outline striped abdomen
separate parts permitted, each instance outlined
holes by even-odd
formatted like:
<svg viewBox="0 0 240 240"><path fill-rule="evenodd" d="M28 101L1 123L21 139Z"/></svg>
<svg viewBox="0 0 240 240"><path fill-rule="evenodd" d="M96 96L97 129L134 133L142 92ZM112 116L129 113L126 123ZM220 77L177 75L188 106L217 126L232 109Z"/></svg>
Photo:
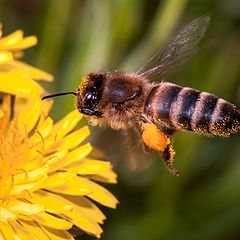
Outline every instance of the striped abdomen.
<svg viewBox="0 0 240 240"><path fill-rule="evenodd" d="M227 136L240 130L240 112L230 103L209 93L201 92L191 88L183 87L170 83L163 83L154 86L150 92L145 103L145 114L149 115L154 119L161 122L166 126L178 130L184 130L195 131L201 134L208 135Z"/></svg>

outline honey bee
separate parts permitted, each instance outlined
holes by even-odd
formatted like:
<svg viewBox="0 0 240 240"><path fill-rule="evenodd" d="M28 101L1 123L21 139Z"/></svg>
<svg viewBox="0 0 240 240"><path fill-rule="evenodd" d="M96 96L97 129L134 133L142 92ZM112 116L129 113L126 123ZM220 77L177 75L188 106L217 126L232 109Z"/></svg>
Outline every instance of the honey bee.
<svg viewBox="0 0 240 240"><path fill-rule="evenodd" d="M148 149L157 151L161 154L163 161L168 169L173 175L178 176L179 172L174 168L173 164L175 153L171 140L176 133L184 130L191 131L207 136L217 136L226 137L233 133L237 133L240 129L240 111L231 103L210 93L199 91L188 87L184 87L168 82L152 83L148 80L154 76L159 79L173 66L187 59L195 52L196 46L204 35L209 24L210 18L207 14L196 19L180 31L166 46L165 50L157 54L152 58L140 69L136 72L132 73L126 73L117 71L109 72L98 72L90 73L83 78L79 88L72 92L67 92L49 95L42 98L44 99L62 95L71 94L75 95L77 99L77 109L88 117L89 121L94 125L100 125L107 124L112 128L117 130L122 129L126 130L133 129L139 134L144 146Z"/></svg>

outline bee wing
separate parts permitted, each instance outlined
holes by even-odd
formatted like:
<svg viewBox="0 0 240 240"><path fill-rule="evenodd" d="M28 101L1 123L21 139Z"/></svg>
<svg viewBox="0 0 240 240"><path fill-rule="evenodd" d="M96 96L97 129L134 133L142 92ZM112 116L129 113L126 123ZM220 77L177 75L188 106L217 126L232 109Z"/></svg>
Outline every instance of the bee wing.
<svg viewBox="0 0 240 240"><path fill-rule="evenodd" d="M210 15L203 15L193 21L188 25L178 32L169 42L166 46L164 50L159 52L155 55L140 69L136 73L141 76L149 77L159 75L157 76L161 76L169 70L173 66L182 62L188 58L196 52L196 47L197 45L204 35L206 31L210 21Z"/></svg>

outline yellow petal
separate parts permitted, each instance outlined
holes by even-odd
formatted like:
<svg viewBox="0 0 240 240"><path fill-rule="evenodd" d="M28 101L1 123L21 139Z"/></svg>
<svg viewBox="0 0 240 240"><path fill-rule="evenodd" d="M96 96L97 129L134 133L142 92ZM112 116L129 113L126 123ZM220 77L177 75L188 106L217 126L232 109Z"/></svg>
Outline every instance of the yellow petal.
<svg viewBox="0 0 240 240"><path fill-rule="evenodd" d="M35 145L37 143L43 143L44 139L49 135L53 127L53 120L49 117L44 120L44 121L39 124L37 128L35 133L30 138L31 145Z"/></svg>
<svg viewBox="0 0 240 240"><path fill-rule="evenodd" d="M25 191L30 191L30 192L38 189L42 187L46 180L46 176L43 177L39 180L35 182L31 183L16 185L14 185L12 186L9 194L14 195L18 195Z"/></svg>
<svg viewBox="0 0 240 240"><path fill-rule="evenodd" d="M13 51L25 49L33 46L36 45L37 41L37 38L34 36L28 36L30 37L26 37L21 40L20 41L15 43L8 46L7 47L8 50L15 50Z"/></svg>
<svg viewBox="0 0 240 240"><path fill-rule="evenodd" d="M77 211L77 208L76 211L68 212L60 215L65 218L71 222L76 226L81 229L90 234L92 234L99 238L102 232L102 230L100 226L95 222L82 216L82 214Z"/></svg>
<svg viewBox="0 0 240 240"><path fill-rule="evenodd" d="M71 234L66 231L61 231L46 227L43 226L42 228L49 238L49 239L54 240L74 240L74 239L71 235Z"/></svg>
<svg viewBox="0 0 240 240"><path fill-rule="evenodd" d="M79 145L83 141L90 135L90 131L88 127L89 126L85 126L81 128L68 135L64 138L64 144L67 149L72 149Z"/></svg>
<svg viewBox="0 0 240 240"><path fill-rule="evenodd" d="M83 158L87 156L92 150L92 148L90 144L88 143L80 147L79 147L72 151L66 156L67 160L65 163L65 166L73 167L74 166L78 166L84 161Z"/></svg>
<svg viewBox="0 0 240 240"><path fill-rule="evenodd" d="M67 167L67 170L74 172L81 175L86 175L97 174L101 172L104 172L110 169L111 169L111 165L109 162L97 160L88 160L90 161L86 161L79 165L70 167Z"/></svg>
<svg viewBox="0 0 240 240"><path fill-rule="evenodd" d="M36 181L37 181L42 178L47 174L48 170L48 166L46 164L45 166L37 168L32 171L24 172L17 174L16 173L13 177L13 183L16 185L20 184L29 183Z"/></svg>
<svg viewBox="0 0 240 240"><path fill-rule="evenodd" d="M21 97L28 97L39 96L43 94L44 90L40 87L41 86L29 78L22 75L21 73L17 72L10 72L4 73L6 72L0 72L0 91L15 95L17 95Z"/></svg>
<svg viewBox="0 0 240 240"><path fill-rule="evenodd" d="M42 122L40 126L39 124L36 130L38 132L42 135L40 136L45 139L48 136L51 131L53 127L53 120L49 117L47 118L46 118L44 122Z"/></svg>
<svg viewBox="0 0 240 240"><path fill-rule="evenodd" d="M66 161L65 157L67 154L69 152L65 149L61 149L63 150L60 150L52 154L48 157L45 160L46 164L47 163L49 167L49 173L55 171L59 170L61 167L61 166L65 164L64 162ZM46 142L44 145L46 146Z"/></svg>
<svg viewBox="0 0 240 240"><path fill-rule="evenodd" d="M39 204L45 206L46 211L54 214L58 214L62 213L66 211L72 211L73 209L73 207L71 203L66 203L58 194L52 193L43 190L39 190L33 193L31 198L30 201L36 204Z"/></svg>
<svg viewBox="0 0 240 240"><path fill-rule="evenodd" d="M78 210L82 215L88 217L86 218L90 218L98 223L101 223L101 225L106 218L105 216L97 206L92 202L85 197L84 197L65 195L64 198L71 202Z"/></svg>
<svg viewBox="0 0 240 240"><path fill-rule="evenodd" d="M76 110L70 113L64 118L57 123L55 124L54 129L57 133L56 141L60 139L70 132L77 124L81 119L83 115L81 114Z"/></svg>
<svg viewBox="0 0 240 240"><path fill-rule="evenodd" d="M20 221L19 221L22 226L29 232L31 232L32 235L37 239L46 240L50 240L46 233L42 227L42 226L37 223L38 222L30 221L26 221L21 219Z"/></svg>
<svg viewBox="0 0 240 240"><path fill-rule="evenodd" d="M0 40L0 48L7 48L12 45L20 41L23 37L23 31L21 30L17 30L11 34L7 36L6 36Z"/></svg>
<svg viewBox="0 0 240 240"><path fill-rule="evenodd" d="M0 208L0 219L3 220L3 219L8 220L12 220L16 219L16 215L11 211L8 210L8 209L1 207Z"/></svg>
<svg viewBox="0 0 240 240"><path fill-rule="evenodd" d="M13 54L11 52L7 51L0 51L0 64L6 63L13 60L14 58L13 59Z"/></svg>
<svg viewBox="0 0 240 240"><path fill-rule="evenodd" d="M63 185L65 183L70 181L70 179L72 179L75 175L74 173L64 172L56 172L52 174L48 177L48 181L45 183L44 188L54 189L55 187L59 187L60 184L60 186Z"/></svg>
<svg viewBox="0 0 240 240"><path fill-rule="evenodd" d="M36 127L37 128L46 120L47 116L48 116L53 104L53 101L51 100L47 100L49 101L41 101L41 113L38 121Z"/></svg>
<svg viewBox="0 0 240 240"><path fill-rule="evenodd" d="M63 148L66 148L64 142L62 142L62 145L56 145L63 137L75 127L82 117L82 114L78 114L78 112L76 111L74 111L69 114L63 119L54 125L53 129L50 136L46 139L45 140L45 147L52 152L53 151L58 151ZM54 145L59 147L51 148L49 147Z"/></svg>
<svg viewBox="0 0 240 240"><path fill-rule="evenodd" d="M49 74L46 72L34 67L22 62L18 61L13 61L9 63L10 68L16 71L20 71L32 78L38 80L52 81L53 80L53 76L50 74Z"/></svg>
<svg viewBox="0 0 240 240"><path fill-rule="evenodd" d="M44 211L44 210L43 206L36 204L27 203L20 201L10 201L8 204L8 208L13 212L24 215L39 214Z"/></svg>
<svg viewBox="0 0 240 240"><path fill-rule="evenodd" d="M36 203L41 204L46 206L46 210L50 212L50 213L57 214L68 220L81 229L91 234L93 234L99 236L102 231L98 224L94 221L91 219L96 219L100 221L104 220L104 216L102 215L97 211L95 211L95 209L92 204L87 204L90 213L90 207L94 213L92 213L89 215L85 215L86 212L82 211L78 206L59 195L52 193L40 190L32 194L31 202L32 201ZM86 208L84 204L87 202L82 202L83 204L82 208ZM76 198L80 198L82 197L78 197Z"/></svg>
<svg viewBox="0 0 240 240"><path fill-rule="evenodd" d="M16 113L17 117L18 124L18 128L21 134L24 135L30 132L36 124L38 120L41 113L41 108L42 102L40 99L30 100L20 105L20 101L22 101L21 99L17 98L16 100L15 109L17 110L13 111Z"/></svg>
<svg viewBox="0 0 240 240"><path fill-rule="evenodd" d="M0 233L1 231L4 237L3 239L8 239L6 240L10 239L13 239L14 233L11 227L8 223L9 222L6 222L0 221ZM1 232L0 234L1 236Z"/></svg>
<svg viewBox="0 0 240 240"><path fill-rule="evenodd" d="M48 115L52 107L53 103L53 101L51 100L47 100L49 101L43 101L42 104L42 116L44 120Z"/></svg>
<svg viewBox="0 0 240 240"><path fill-rule="evenodd" d="M87 143L82 146L75 149L77 150L72 151L75 153L73 155L72 152L68 153L62 161L57 160L54 166L56 170L56 165L59 170L60 168L64 170L68 168L68 165L73 166L79 166L84 161L85 161L84 157L86 157L92 150L92 146L88 143ZM51 166L51 170L53 169Z"/></svg>
<svg viewBox="0 0 240 240"><path fill-rule="evenodd" d="M51 178L51 176L50 175L49 179L44 187L44 188L53 192L65 194L75 195L79 196L88 194L92 192L93 192L93 190L90 186L85 184L80 178L74 175L74 177L70 178L67 176L72 174L65 172L60 172L55 174L54 173L53 179L54 177L54 182ZM63 177L62 176L62 175L66 175L66 179ZM62 183L64 178L64 180L67 180L63 183ZM49 182L51 183L50 188L49 186Z"/></svg>
<svg viewBox="0 0 240 240"><path fill-rule="evenodd" d="M45 212L34 215L33 217L37 222L48 227L49 227L60 230L66 230L71 228L72 227L72 223L70 223L70 222L54 216L46 213L47 212Z"/></svg>
<svg viewBox="0 0 240 240"><path fill-rule="evenodd" d="M19 222L15 221L11 221L10 224L12 228L13 229L15 234L14 236L14 240L25 240L34 239L33 235L24 228Z"/></svg>
<svg viewBox="0 0 240 240"><path fill-rule="evenodd" d="M105 206L113 208L116 208L118 201L114 196L113 194L112 194L107 190L101 186L87 179L82 177L77 177L80 178L80 181L93 189L92 193L86 195L90 198L100 203Z"/></svg>
<svg viewBox="0 0 240 240"><path fill-rule="evenodd" d="M92 179L96 181L107 183L117 183L117 175L114 171L110 170L108 171L102 172L91 176L91 180Z"/></svg>

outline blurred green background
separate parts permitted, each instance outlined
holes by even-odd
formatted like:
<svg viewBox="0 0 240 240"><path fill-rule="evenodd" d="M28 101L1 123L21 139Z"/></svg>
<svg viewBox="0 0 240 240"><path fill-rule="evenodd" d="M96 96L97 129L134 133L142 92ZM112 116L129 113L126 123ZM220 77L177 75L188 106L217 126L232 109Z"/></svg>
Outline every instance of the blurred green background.
<svg viewBox="0 0 240 240"><path fill-rule="evenodd" d="M24 60L55 75L55 83L43 85L50 92L68 91L77 88L83 75L90 71L119 69L129 71L135 71L158 49L162 47L174 32L197 17L207 13L213 18L203 42L201 51L185 64L172 71L164 78L182 85L196 88L202 91L209 91L230 101L240 107L240 0L164 0L45 0L40 1L26 0L0 0L0 20L4 26L4 33L8 34L19 28L24 30L26 35L36 35L40 41L36 48L26 51ZM239 134L227 139L208 138L185 132L177 135L174 144L177 153L175 165L182 175L177 178L168 173L157 154L144 154L139 147L133 151L128 151L126 133L97 128L92 128L91 142L106 154L106 159L112 161L119 176L119 184L108 187L119 198L120 204L116 210L103 209L107 216L102 240L124 240L197 239L240 239L240 138ZM54 119L58 119L74 109L75 99L71 96L56 99L53 111ZM94 239L85 234L78 239ZM133 170L133 160L137 160L137 169Z"/></svg>

